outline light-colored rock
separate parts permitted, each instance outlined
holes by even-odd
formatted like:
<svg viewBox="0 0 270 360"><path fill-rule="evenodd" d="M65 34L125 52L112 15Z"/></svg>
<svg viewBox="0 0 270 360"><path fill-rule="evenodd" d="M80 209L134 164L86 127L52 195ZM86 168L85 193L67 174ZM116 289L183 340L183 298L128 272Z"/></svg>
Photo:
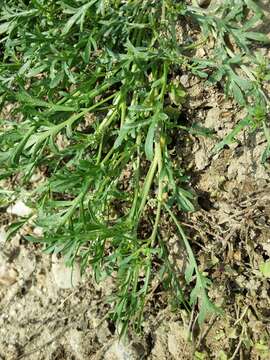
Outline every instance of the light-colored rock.
<svg viewBox="0 0 270 360"><path fill-rule="evenodd" d="M7 234L4 228L2 226L0 229L0 247L6 242L7 238Z"/></svg>
<svg viewBox="0 0 270 360"><path fill-rule="evenodd" d="M106 360L139 360L139 357L135 350L130 346L127 345L127 346L123 344L123 342L116 340L110 347L106 352L103 359Z"/></svg>
<svg viewBox="0 0 270 360"><path fill-rule="evenodd" d="M189 86L189 76L185 74L186 75L182 75L180 78L180 81L181 83L185 88Z"/></svg>
<svg viewBox="0 0 270 360"><path fill-rule="evenodd" d="M66 337L71 347L74 354L78 360L87 360L90 358L91 348L91 337L90 335L88 339L87 333L85 333L76 329L70 329L66 335Z"/></svg>
<svg viewBox="0 0 270 360"><path fill-rule="evenodd" d="M196 53L196 57L204 58L202 57L204 57L206 53L203 47L201 47L197 49Z"/></svg>
<svg viewBox="0 0 270 360"><path fill-rule="evenodd" d="M16 203L8 207L7 212L8 213L12 215L20 216L21 217L27 217L31 215L32 211L32 209L27 206L22 202L24 201L18 200Z"/></svg>
<svg viewBox="0 0 270 360"><path fill-rule="evenodd" d="M52 260L52 270L53 276L55 283L59 288L64 289L69 289L78 286L81 280L80 268L78 263L74 263L73 267L68 267L66 266L63 258L57 259L57 257L53 255Z"/></svg>
<svg viewBox="0 0 270 360"><path fill-rule="evenodd" d="M270 256L270 238L268 243L263 243L262 246L264 250L265 251L266 251L268 256Z"/></svg>
<svg viewBox="0 0 270 360"><path fill-rule="evenodd" d="M205 169L209 163L209 157L207 155L206 151L202 148L195 153L195 161L196 169L201 170Z"/></svg>
<svg viewBox="0 0 270 360"><path fill-rule="evenodd" d="M43 229L40 227L35 227L33 230L33 234L38 237L42 237L43 235Z"/></svg>
<svg viewBox="0 0 270 360"><path fill-rule="evenodd" d="M0 267L0 286L10 286L16 282L17 280L17 273L14 269L10 268L5 264L2 264Z"/></svg>
<svg viewBox="0 0 270 360"><path fill-rule="evenodd" d="M220 110L218 107L214 107L208 111L205 121L205 127L215 129L220 125L219 119L220 115Z"/></svg>
<svg viewBox="0 0 270 360"><path fill-rule="evenodd" d="M25 280L29 278L33 273L35 271L36 265L36 257L34 253L32 253L28 252L25 248L21 247L20 252L17 261L17 267L20 277L20 278Z"/></svg>

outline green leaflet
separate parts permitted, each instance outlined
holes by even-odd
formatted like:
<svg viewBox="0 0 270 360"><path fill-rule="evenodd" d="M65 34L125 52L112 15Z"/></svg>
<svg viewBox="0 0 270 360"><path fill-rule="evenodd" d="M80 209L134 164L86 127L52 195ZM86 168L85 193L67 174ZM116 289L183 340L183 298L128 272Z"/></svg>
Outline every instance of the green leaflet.
<svg viewBox="0 0 270 360"><path fill-rule="evenodd" d="M270 38L266 35L261 33L255 32L247 32L245 36L246 36L246 38L257 41L263 43L269 44L270 42Z"/></svg>
<svg viewBox="0 0 270 360"><path fill-rule="evenodd" d="M56 112L60 111L74 112L74 107L70 107L62 105L52 104L54 103L49 103L43 100L36 98L25 92L21 92L16 95L18 101L24 103L22 104L27 104L36 107L44 107Z"/></svg>
<svg viewBox="0 0 270 360"><path fill-rule="evenodd" d="M145 142L145 150L146 158L150 161L152 161L154 152L154 140L156 128L157 124L154 122L152 122L148 129L148 130Z"/></svg>
<svg viewBox="0 0 270 360"><path fill-rule="evenodd" d="M3 34L9 30L11 23L12 22L6 22L1 24L0 25L0 35Z"/></svg>
<svg viewBox="0 0 270 360"><path fill-rule="evenodd" d="M73 16L69 19L62 30L62 35L67 35L68 33L74 25L75 23L79 23L80 25L80 29L82 32L84 20L86 15L86 13L91 6L97 2L97 0L93 0L91 1L90 1L86 4L74 10L75 12Z"/></svg>

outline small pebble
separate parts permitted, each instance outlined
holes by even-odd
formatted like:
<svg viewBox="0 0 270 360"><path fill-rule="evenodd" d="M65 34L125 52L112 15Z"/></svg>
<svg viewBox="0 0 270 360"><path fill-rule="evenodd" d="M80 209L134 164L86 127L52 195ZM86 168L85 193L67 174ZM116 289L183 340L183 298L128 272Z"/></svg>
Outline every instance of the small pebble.
<svg viewBox="0 0 270 360"><path fill-rule="evenodd" d="M16 215L22 217L27 217L31 215L32 211L32 209L27 206L20 200L18 200L15 204L8 207L7 212L8 213L12 215Z"/></svg>
<svg viewBox="0 0 270 360"><path fill-rule="evenodd" d="M2 226L0 229L0 247L2 244L3 246L6 241L7 239L7 234L4 228Z"/></svg>
<svg viewBox="0 0 270 360"><path fill-rule="evenodd" d="M57 257L53 255L52 262L52 271L55 282L58 287L62 289L69 289L78 286L81 280L80 268L78 263L74 263L73 267L68 267L66 266L63 258L57 259Z"/></svg>

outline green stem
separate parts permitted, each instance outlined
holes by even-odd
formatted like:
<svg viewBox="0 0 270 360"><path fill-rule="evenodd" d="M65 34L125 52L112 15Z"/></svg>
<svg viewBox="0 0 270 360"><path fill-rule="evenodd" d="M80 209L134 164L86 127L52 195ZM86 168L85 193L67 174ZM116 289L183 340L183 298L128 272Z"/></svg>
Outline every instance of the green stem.
<svg viewBox="0 0 270 360"><path fill-rule="evenodd" d="M163 66L163 82L161 92L159 96L160 100L162 104L163 106L164 104L164 98L166 93L167 83L167 79L168 75L169 67L168 63L165 62Z"/></svg>
<svg viewBox="0 0 270 360"><path fill-rule="evenodd" d="M127 105L126 107L126 102L124 102L126 101L122 102L121 107L121 122L120 127L121 129L123 125L126 117L126 111Z"/></svg>
<svg viewBox="0 0 270 360"><path fill-rule="evenodd" d="M162 11L161 18L161 22L165 22L166 18L166 1L164 0L162 2Z"/></svg>
<svg viewBox="0 0 270 360"><path fill-rule="evenodd" d="M152 232L150 239L151 243L151 247L153 247L156 239L159 224L161 213L162 205L163 185L161 174L163 164L162 159L162 152L161 143L159 140L156 144L156 150L158 161L158 172L159 178L158 189L158 193L157 197L158 203L155 220L154 226Z"/></svg>
<svg viewBox="0 0 270 360"><path fill-rule="evenodd" d="M164 146L164 142L165 142L164 138L160 133L160 129L159 132L159 137L160 137L156 143L156 153L158 165L158 173L159 177L158 188L158 197L157 195L158 203L155 221L152 233L150 239L152 248L154 246L155 240L157 235L158 227L160 219L162 206L163 184L161 177L162 168L163 168L162 154L162 150ZM167 85L167 79L169 67L167 63L164 63L163 70L163 82L161 92L159 97L161 102L162 106L164 105L164 99L166 91ZM165 2L163 2L164 8L164 12L165 10Z"/></svg>
<svg viewBox="0 0 270 360"><path fill-rule="evenodd" d="M112 146L112 147L104 158L101 162L101 164L104 164L111 156L114 152L115 150L114 146Z"/></svg>
<svg viewBox="0 0 270 360"><path fill-rule="evenodd" d="M190 260L194 266L195 271L198 278L202 277L201 276L196 260L191 247L187 238L180 224L176 218L176 217L166 203L164 205L166 209L170 215L176 226L183 240L188 256Z"/></svg>
<svg viewBox="0 0 270 360"><path fill-rule="evenodd" d="M147 174L145 182L143 187L142 194L142 198L138 212L137 217L138 215L138 220L139 220L146 203L150 188L152 184L153 180L158 164L158 155L156 151L154 158L152 162L149 170Z"/></svg>
<svg viewBox="0 0 270 360"><path fill-rule="evenodd" d="M96 131L96 133L100 133L100 132L104 131L104 129L110 125L118 113L118 107L117 107L121 98L120 97L119 92L116 96L116 94L114 94L115 99L114 104L115 108L110 110L108 113L108 114L103 120L98 127Z"/></svg>
<svg viewBox="0 0 270 360"><path fill-rule="evenodd" d="M135 175L134 188L134 198L132 206L130 211L129 218L131 221L133 217L134 217L137 206L138 199L139 193L139 189L140 169L140 156L141 156L140 152L141 138L141 134L138 134L136 141L137 151L137 157L136 162L134 168Z"/></svg>
<svg viewBox="0 0 270 360"><path fill-rule="evenodd" d="M102 134L102 137L101 137L99 146L97 158L96 165L98 165L100 163L101 159L103 144L104 137Z"/></svg>
<svg viewBox="0 0 270 360"><path fill-rule="evenodd" d="M59 228L65 224L73 215L77 209L80 204L83 200L89 189L89 188L91 181L92 180L88 181L87 181L81 193L73 200L73 204L72 205L67 212L62 218L59 223L57 227Z"/></svg>
<svg viewBox="0 0 270 360"><path fill-rule="evenodd" d="M192 249L186 236L181 226L173 213L169 207L165 203L165 207L170 215L176 226L182 238L188 255L189 261L195 271L196 277L196 286L197 288L197 285L200 290L201 298L208 301L209 306L208 310L215 311L221 313L220 309L217 308L209 302L205 283L203 274L200 272L194 255ZM199 296L198 299L199 301Z"/></svg>

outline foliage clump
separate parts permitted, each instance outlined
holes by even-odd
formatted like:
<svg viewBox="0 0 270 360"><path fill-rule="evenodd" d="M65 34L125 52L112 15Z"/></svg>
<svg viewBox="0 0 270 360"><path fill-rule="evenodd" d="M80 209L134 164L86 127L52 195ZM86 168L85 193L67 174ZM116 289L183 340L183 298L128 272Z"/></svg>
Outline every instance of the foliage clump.
<svg viewBox="0 0 270 360"><path fill-rule="evenodd" d="M200 272L190 245L179 223L179 211L194 211L194 194L188 190L188 178L168 150L170 135L181 132L197 131L178 122L187 95L178 78L180 74L189 72L205 81L205 85L221 84L227 96L232 96L240 107L246 107L246 116L225 139L218 143L213 152L234 141L238 132L246 127L263 129L269 141L262 160L266 161L270 153L270 139L266 121L268 102L261 85L269 78L268 65L263 58L254 52L254 43L270 42L267 37L254 29L264 14L254 0L226 0L202 9L196 2L169 0L59 0L55 1L35 0L3 0L0 15L0 96L2 107L9 102L14 104L13 117L0 120L0 143L1 179L16 179L14 193L1 191L1 206L7 205L16 196L25 196L36 212L30 221L43 228L43 238L28 236L29 240L43 243L47 252L63 253L69 265L79 256L83 271L91 263L97 280L112 273L117 278L118 290L114 295L114 319L123 323L123 332L131 319L135 327L140 324L153 279L158 274L159 281L174 294L174 299L188 309L199 304L199 321L202 322L206 314L216 310L208 298L207 291L210 281ZM174 265L170 263L166 243L159 230L163 218L170 219L179 233L187 251L186 289L181 288ZM197 58L193 50L210 42L214 44L208 58ZM29 186L33 177L39 171L47 176L36 188ZM184 26L186 32L183 41L179 42L178 29ZM11 232L30 220L25 219L13 225ZM193 285L189 300L184 294L189 288L189 284Z"/></svg>

